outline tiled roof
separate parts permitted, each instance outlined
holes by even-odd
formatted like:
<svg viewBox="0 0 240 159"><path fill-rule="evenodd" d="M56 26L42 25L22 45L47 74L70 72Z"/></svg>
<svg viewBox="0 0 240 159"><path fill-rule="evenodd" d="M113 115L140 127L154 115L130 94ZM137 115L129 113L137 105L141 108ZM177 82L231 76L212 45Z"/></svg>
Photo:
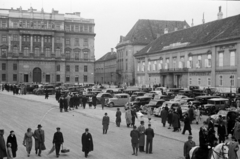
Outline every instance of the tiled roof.
<svg viewBox="0 0 240 159"><path fill-rule="evenodd" d="M168 28L168 32L172 32L176 27L179 31L180 30L184 28L184 26L189 27L189 26L186 21L172 21L154 20L141 20L141 19L137 21L133 27L126 36L125 36L123 41L129 41L133 44L142 44L146 45L150 43L153 40L157 38L157 34L161 35L164 34L164 29L167 28ZM121 45L120 42L119 45Z"/></svg>
<svg viewBox="0 0 240 159"><path fill-rule="evenodd" d="M94 62L101 62L115 59L117 58L116 53L117 52L109 52L107 53L99 59L96 61Z"/></svg>
<svg viewBox="0 0 240 159"><path fill-rule="evenodd" d="M185 29L166 34L162 35L157 39L152 42L144 48L134 55L136 56L153 53L162 52L166 50L173 49L177 49L175 48L180 47L182 48L203 45L219 41L236 38L240 38L240 15L236 15L231 17L220 20L218 20L203 24Z"/></svg>

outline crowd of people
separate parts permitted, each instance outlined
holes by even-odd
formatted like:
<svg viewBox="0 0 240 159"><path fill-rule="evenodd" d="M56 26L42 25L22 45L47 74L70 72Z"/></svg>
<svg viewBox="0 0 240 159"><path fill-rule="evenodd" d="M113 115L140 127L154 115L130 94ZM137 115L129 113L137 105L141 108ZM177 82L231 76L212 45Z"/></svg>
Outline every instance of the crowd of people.
<svg viewBox="0 0 240 159"><path fill-rule="evenodd" d="M3 92L5 90L8 92L13 92L13 95L16 95L14 94L19 95L26 95L27 94L27 90L25 85L17 86L19 85L13 84L6 84L8 83L0 85Z"/></svg>

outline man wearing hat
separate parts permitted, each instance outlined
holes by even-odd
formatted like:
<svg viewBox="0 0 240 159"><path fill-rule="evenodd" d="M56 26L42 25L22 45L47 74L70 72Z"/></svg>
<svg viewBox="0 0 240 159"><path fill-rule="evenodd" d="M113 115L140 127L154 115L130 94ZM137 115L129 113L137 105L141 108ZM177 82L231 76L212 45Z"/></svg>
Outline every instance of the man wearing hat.
<svg viewBox="0 0 240 159"><path fill-rule="evenodd" d="M46 149L45 144L44 145L45 139L44 130L42 130L42 127L39 123L38 128L38 129L34 131L34 134L33 135L35 139L35 146L36 154L38 154L38 156L41 156L41 151Z"/></svg>
<svg viewBox="0 0 240 159"><path fill-rule="evenodd" d="M152 146L154 135L154 131L151 127L151 124L148 124L148 128L145 130L146 140L146 153L152 154Z"/></svg>
<svg viewBox="0 0 240 159"><path fill-rule="evenodd" d="M188 142L187 140L184 144L184 155L185 159L190 159L189 153L192 148L196 146L195 142L193 140L192 142L192 137L190 134L188 137Z"/></svg>
<svg viewBox="0 0 240 159"><path fill-rule="evenodd" d="M0 131L0 159L4 159L2 158L7 157L6 147L5 144L6 146L5 141L3 135L4 135L4 131L2 128Z"/></svg>
<svg viewBox="0 0 240 159"><path fill-rule="evenodd" d="M55 145L56 152L56 156L58 159L59 156L60 148L64 141L62 132L60 132L60 128L59 127L55 128L57 129L57 132L54 133L53 140L53 145Z"/></svg>
<svg viewBox="0 0 240 159"><path fill-rule="evenodd" d="M192 135L191 129L190 120L188 116L188 114L187 112L184 116L184 128L182 134L184 135L186 130L188 130L189 131L189 135Z"/></svg>

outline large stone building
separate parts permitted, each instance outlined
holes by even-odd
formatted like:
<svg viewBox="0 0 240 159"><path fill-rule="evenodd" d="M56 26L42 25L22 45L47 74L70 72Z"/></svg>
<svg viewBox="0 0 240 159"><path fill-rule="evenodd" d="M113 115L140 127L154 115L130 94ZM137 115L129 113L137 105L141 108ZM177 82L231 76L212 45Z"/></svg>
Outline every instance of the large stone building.
<svg viewBox="0 0 240 159"><path fill-rule="evenodd" d="M146 85L161 84L162 86L175 87L173 86L186 88L189 86L211 87L217 88L220 91L225 91L229 92L230 90L235 91L237 87L240 87L240 15L238 15L222 19L222 14L221 9L218 15L218 20L210 22L162 35L135 55L136 61L136 76L138 85Z"/></svg>
<svg viewBox="0 0 240 159"><path fill-rule="evenodd" d="M95 83L108 84L116 84L117 79L116 78L116 51L115 53L112 47L111 52L106 53L106 54L96 61L95 62L95 72L94 81Z"/></svg>
<svg viewBox="0 0 240 159"><path fill-rule="evenodd" d="M43 12L45 10L37 11L32 8L24 11L21 7L17 9L0 9L0 82L19 83L23 82L28 83L36 82L37 83L57 83L61 82L66 83L93 83L94 77L93 70L94 72L94 36L95 38L94 28L95 24L93 19L85 19L80 17L80 12L62 14L55 10L50 13Z"/></svg>
<svg viewBox="0 0 240 159"><path fill-rule="evenodd" d="M121 36L120 37L120 42L118 43L116 47L117 51L117 82L119 83L126 84L130 84L134 85L136 80L135 79L134 54L135 54L146 46L151 42L161 35L168 32L172 32L178 30L189 27L189 25L184 21L172 21L152 20L138 20L137 22L125 37Z"/></svg>

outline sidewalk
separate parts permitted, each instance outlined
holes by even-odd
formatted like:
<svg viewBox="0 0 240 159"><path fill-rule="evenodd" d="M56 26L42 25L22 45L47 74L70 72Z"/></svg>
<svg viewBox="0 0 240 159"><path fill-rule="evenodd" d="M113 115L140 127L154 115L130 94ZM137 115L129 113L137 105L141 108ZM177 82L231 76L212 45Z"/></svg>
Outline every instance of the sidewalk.
<svg viewBox="0 0 240 159"><path fill-rule="evenodd" d="M184 133L186 134L182 136L181 132L172 132L172 129L168 129L168 123L166 127L162 127L161 119L159 118L153 117L151 121L152 129L153 127L156 136L159 136L179 141L179 142L183 142L187 141L188 135L188 131ZM104 113L108 113L109 118L110 116L110 121L115 124L115 119L116 119L115 115L116 111L117 108L105 108L103 111L100 105L98 105L96 109L87 107L84 110L81 106L79 109L75 109L72 111L78 112L84 115L102 120L102 118L104 115ZM13 96L17 98L39 102L53 106L54 106L58 107L59 105L54 96L50 96L47 100L44 96L39 96L30 94L24 95L13 95L12 92L1 91L0 93L6 95ZM201 125L192 124L192 133L193 139L198 145L199 139L198 134L200 126L203 126L200 124ZM120 108L120 109L122 113L122 119L121 126L126 128L125 111L123 107ZM147 117L144 117L145 125L146 129L147 127L148 121ZM141 125L137 118L136 121L136 126L137 126ZM183 123L181 123L182 128L183 130ZM67 112L71 114L71 111ZM128 128L131 129L133 128Z"/></svg>

